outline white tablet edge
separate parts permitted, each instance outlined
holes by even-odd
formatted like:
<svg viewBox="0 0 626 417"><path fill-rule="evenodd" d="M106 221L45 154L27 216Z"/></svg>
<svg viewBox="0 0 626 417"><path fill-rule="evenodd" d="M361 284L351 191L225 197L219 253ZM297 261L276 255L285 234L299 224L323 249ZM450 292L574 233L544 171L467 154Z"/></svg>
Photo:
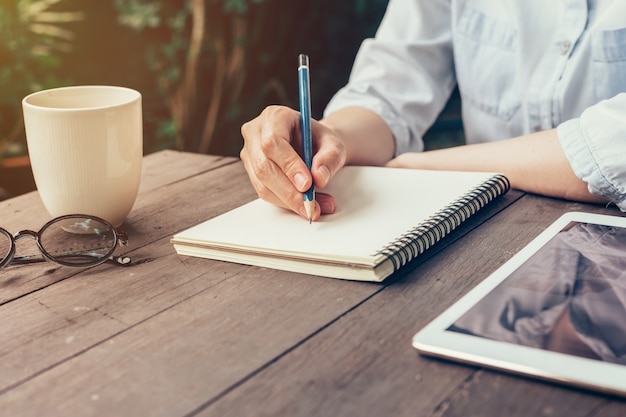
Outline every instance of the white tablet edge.
<svg viewBox="0 0 626 417"><path fill-rule="evenodd" d="M473 306L504 280L516 269L527 260L570 222L580 222L613 226L626 227L626 218L621 217L580 212L571 212L563 215L509 260L473 289L437 317L413 337L412 344L421 354L435 356L444 358L559 382L619 395L626 396L626 366L498 341L446 330Z"/></svg>

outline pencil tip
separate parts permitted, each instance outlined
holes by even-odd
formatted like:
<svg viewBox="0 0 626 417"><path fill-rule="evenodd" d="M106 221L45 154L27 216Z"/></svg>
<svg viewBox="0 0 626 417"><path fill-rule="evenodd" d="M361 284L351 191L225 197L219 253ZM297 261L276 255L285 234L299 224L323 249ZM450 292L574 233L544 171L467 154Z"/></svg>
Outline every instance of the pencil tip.
<svg viewBox="0 0 626 417"><path fill-rule="evenodd" d="M309 223L312 223L313 214L315 209L315 201L313 200L305 200L305 203L304 201L306 215L309 221Z"/></svg>

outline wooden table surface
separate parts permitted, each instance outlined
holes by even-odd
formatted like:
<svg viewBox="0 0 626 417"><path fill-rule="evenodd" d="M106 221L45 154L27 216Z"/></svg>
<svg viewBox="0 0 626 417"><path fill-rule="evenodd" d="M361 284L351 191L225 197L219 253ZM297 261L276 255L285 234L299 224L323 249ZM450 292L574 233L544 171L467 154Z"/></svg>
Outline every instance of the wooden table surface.
<svg viewBox="0 0 626 417"><path fill-rule="evenodd" d="M414 334L503 263L564 212L579 210L620 215L616 209L537 197L512 191L474 218L419 263L384 284L345 281L180 256L176 254L169 240L174 233L257 198L238 159L167 151L145 157L140 195L125 224L131 242L124 251L133 258L133 266L125 268L107 264L84 270L49 263L5 268L0 273L0 416L506 416L626 416L626 400L473 367L419 356L410 343ZM12 232L39 228L49 217L35 192L0 203L1 226ZM20 239L17 253L29 252L31 243Z"/></svg>

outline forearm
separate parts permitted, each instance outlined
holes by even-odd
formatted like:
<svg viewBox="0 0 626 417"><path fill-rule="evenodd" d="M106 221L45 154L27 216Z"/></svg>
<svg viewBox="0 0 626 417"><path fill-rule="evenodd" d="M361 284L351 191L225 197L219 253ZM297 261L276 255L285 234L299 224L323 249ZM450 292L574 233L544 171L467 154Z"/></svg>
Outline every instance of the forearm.
<svg viewBox="0 0 626 417"><path fill-rule="evenodd" d="M428 169L440 169L470 171L490 171L504 173L510 181L513 188L533 193L577 201L602 202L606 201L588 192L587 184L576 177L559 143L555 129L506 140L458 147L415 154L402 155L390 163L390 166L401 166Z"/></svg>
<svg viewBox="0 0 626 417"><path fill-rule="evenodd" d="M331 128L344 143L346 154L346 164L353 165L385 165L394 155L395 146L392 134L386 123L376 114L368 109L357 107L349 107L338 111L321 120L323 124Z"/></svg>

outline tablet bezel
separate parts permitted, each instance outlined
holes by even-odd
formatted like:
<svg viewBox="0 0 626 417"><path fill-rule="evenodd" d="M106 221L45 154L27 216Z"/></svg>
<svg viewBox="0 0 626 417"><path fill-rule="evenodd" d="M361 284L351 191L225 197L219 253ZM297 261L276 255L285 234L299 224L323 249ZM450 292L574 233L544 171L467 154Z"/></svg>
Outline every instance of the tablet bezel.
<svg viewBox="0 0 626 417"><path fill-rule="evenodd" d="M486 296L565 227L572 222L579 222L611 226L626 227L626 218L621 217L580 212L571 212L563 215L503 265L431 322L413 337L412 344L420 354L438 357L515 373L626 397L626 365L622 365L504 342L447 330L452 325L477 303Z"/></svg>

